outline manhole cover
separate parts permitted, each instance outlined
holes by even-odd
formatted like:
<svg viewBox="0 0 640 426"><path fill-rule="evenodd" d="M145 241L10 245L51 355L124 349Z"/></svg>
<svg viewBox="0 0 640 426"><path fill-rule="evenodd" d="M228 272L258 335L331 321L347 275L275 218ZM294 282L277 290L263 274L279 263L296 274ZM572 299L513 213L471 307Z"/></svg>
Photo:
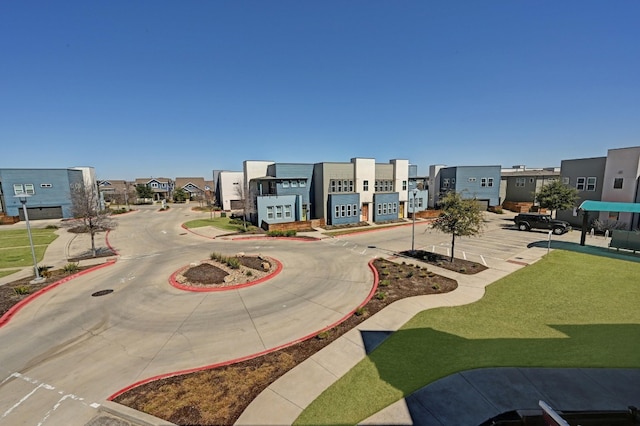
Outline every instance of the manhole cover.
<svg viewBox="0 0 640 426"><path fill-rule="evenodd" d="M104 289L106 290L101 290L94 293L91 295L94 297L103 296L111 293L114 291L111 289Z"/></svg>
<svg viewBox="0 0 640 426"><path fill-rule="evenodd" d="M187 233L181 233L178 235L187 235Z"/></svg>
<svg viewBox="0 0 640 426"><path fill-rule="evenodd" d="M367 248L374 249L377 247L374 245L370 245L368 246L367 247Z"/></svg>

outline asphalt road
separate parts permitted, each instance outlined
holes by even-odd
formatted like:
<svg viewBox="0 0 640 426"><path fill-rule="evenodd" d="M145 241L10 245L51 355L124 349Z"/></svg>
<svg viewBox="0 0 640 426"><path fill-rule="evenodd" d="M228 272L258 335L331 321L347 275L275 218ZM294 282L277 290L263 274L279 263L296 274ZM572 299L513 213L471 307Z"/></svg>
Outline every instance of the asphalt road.
<svg viewBox="0 0 640 426"><path fill-rule="evenodd" d="M419 222L413 231L412 225L324 239L320 242L207 239L185 231L179 224L206 215L192 212L187 206L175 206L164 212L149 208L118 217L119 227L109 235L109 242L121 254L115 264L75 279L45 294L19 312L0 332L0 425L84 425L97 414L97 409L108 396L134 382L170 372L214 364L261 352L309 335L341 319L361 303L372 289L372 274L367 265L370 259L410 248L413 234L416 247L445 254L451 253L451 238ZM283 262L283 271L271 280L252 287L224 292L196 293L178 290L168 284L168 276L181 267L206 258L214 251L229 254L241 252L271 256ZM498 260L518 261L529 243L548 239L546 232L519 232L512 226L511 215L487 215L487 226L482 237L460 238L456 241L456 255L494 267ZM100 297L91 297L94 292L108 289L114 292ZM570 239L576 236L564 235L553 239Z"/></svg>
<svg viewBox="0 0 640 426"><path fill-rule="evenodd" d="M137 381L165 373L223 362L270 349L315 332L341 319L365 299L372 287L372 274L367 265L369 257L355 251L345 251L316 242L205 239L187 232L179 226L182 222L203 216L181 206L165 212L149 209L119 217L119 227L109 235L109 242L121 254L116 264L75 279L45 294L19 312L0 332L0 425L83 425L91 419L102 401L115 392ZM168 276L181 267L206 258L214 251L229 254L240 252L269 255L283 262L283 272L267 282L251 287L223 292L199 293L181 291L168 285ZM91 297L95 291L113 289L110 295Z"/></svg>

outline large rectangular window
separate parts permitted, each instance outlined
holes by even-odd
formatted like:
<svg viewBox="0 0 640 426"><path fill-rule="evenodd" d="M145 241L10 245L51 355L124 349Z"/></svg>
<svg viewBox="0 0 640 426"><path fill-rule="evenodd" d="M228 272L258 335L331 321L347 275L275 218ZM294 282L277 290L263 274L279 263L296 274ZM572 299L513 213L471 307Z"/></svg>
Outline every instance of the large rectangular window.
<svg viewBox="0 0 640 426"><path fill-rule="evenodd" d="M336 182L335 180L331 180L330 183L330 192L335 193L337 189Z"/></svg>
<svg viewBox="0 0 640 426"><path fill-rule="evenodd" d="M380 215L382 214L382 206L383 205L379 204L377 206L377 214Z"/></svg>
<svg viewBox="0 0 640 426"><path fill-rule="evenodd" d="M302 187L306 187L306 180L303 180L299 181L299 186Z"/></svg>
<svg viewBox="0 0 640 426"><path fill-rule="evenodd" d="M576 189L580 191L583 191L585 188L586 178L584 177L578 177L576 181Z"/></svg>
<svg viewBox="0 0 640 426"><path fill-rule="evenodd" d="M586 190L589 191L594 191L596 190L596 186L597 178L595 177L588 177L587 179Z"/></svg>
<svg viewBox="0 0 640 426"><path fill-rule="evenodd" d="M363 191L366 192L369 190L369 182L368 180L364 180L363 183Z"/></svg>
<svg viewBox="0 0 640 426"><path fill-rule="evenodd" d="M284 214L285 218L291 218L291 205L288 205L284 206Z"/></svg>
<svg viewBox="0 0 640 426"><path fill-rule="evenodd" d="M291 183L287 180L283 180L285 181L282 181L282 187L285 188L289 188L290 184Z"/></svg>
<svg viewBox="0 0 640 426"><path fill-rule="evenodd" d="M273 219L274 217L274 210L273 206L268 206L267 209L267 218L269 219Z"/></svg>
<svg viewBox="0 0 640 426"><path fill-rule="evenodd" d="M487 179L485 178L481 178L481 187L486 187L487 185Z"/></svg>
<svg viewBox="0 0 640 426"><path fill-rule="evenodd" d="M488 177L488 187L493 187L494 180L491 176L489 179Z"/></svg>
<svg viewBox="0 0 640 426"><path fill-rule="evenodd" d="M346 215L346 207L345 205L341 205L341 217L345 217Z"/></svg>
<svg viewBox="0 0 640 426"><path fill-rule="evenodd" d="M408 181L404 180L402 182L402 190L405 191L407 190L407 182Z"/></svg>
<svg viewBox="0 0 640 426"><path fill-rule="evenodd" d="M397 212L397 204L395 201L393 204L393 213L396 214Z"/></svg>
<svg viewBox="0 0 640 426"><path fill-rule="evenodd" d="M347 205L347 215L348 217L352 216L352 207L351 205Z"/></svg>
<svg viewBox="0 0 640 426"><path fill-rule="evenodd" d="M283 214L283 206L276 206L276 217L277 219L281 219Z"/></svg>
<svg viewBox="0 0 640 426"><path fill-rule="evenodd" d="M520 178L516 178L516 181L515 186L518 187L524 187L526 183L526 178L518 177Z"/></svg>
<svg viewBox="0 0 640 426"><path fill-rule="evenodd" d="M14 191L14 195L22 195L25 193L24 190L24 186L21 184L15 184L13 185Z"/></svg>
<svg viewBox="0 0 640 426"><path fill-rule="evenodd" d="M292 180L290 183L290 184L292 188L294 187L298 187L298 181L296 180Z"/></svg>
<svg viewBox="0 0 640 426"><path fill-rule="evenodd" d="M448 188L450 183L450 182L449 178L443 178L442 183L443 188Z"/></svg>
<svg viewBox="0 0 640 426"><path fill-rule="evenodd" d="M334 217L337 218L340 216L340 206L337 205L335 206Z"/></svg>
<svg viewBox="0 0 640 426"><path fill-rule="evenodd" d="M352 206L353 210L352 209L353 213L353 216L357 216L358 214L358 209L357 204L353 204Z"/></svg>

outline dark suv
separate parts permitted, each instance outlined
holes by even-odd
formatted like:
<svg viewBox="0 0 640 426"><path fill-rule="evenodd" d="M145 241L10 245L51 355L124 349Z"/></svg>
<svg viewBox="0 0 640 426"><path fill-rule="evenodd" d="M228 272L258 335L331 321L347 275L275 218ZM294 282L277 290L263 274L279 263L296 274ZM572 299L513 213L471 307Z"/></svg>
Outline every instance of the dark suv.
<svg viewBox="0 0 640 426"><path fill-rule="evenodd" d="M514 216L514 221L518 229L522 231L527 231L533 229L540 229L551 230L554 234L559 235L571 230L571 226L568 222L560 220L552 219L550 215L546 214L526 213L522 213Z"/></svg>

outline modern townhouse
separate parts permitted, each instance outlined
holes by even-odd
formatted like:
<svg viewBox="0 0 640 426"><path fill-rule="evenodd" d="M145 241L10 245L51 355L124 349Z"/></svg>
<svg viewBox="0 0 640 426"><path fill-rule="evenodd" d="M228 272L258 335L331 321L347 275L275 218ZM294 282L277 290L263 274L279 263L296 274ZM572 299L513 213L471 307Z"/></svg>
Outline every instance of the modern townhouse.
<svg viewBox="0 0 640 426"><path fill-rule="evenodd" d="M84 188L86 183L91 183L95 175L93 168L87 167L81 168L53 169L0 169L0 216L14 217L24 220L24 216L21 199L26 200L27 213L30 220L72 218L72 191Z"/></svg>
<svg viewBox="0 0 640 426"><path fill-rule="evenodd" d="M481 166L454 166L450 167L442 165L431 165L429 168L429 208L435 208L439 205L440 199L450 191L454 191L460 194L465 199L470 199L475 198L481 205L484 210L490 207L501 205L500 198L500 190L501 166L497 165Z"/></svg>
<svg viewBox="0 0 640 426"><path fill-rule="evenodd" d="M214 171L215 181L215 204L223 210L230 210L241 209L243 206L242 201L243 197L244 179L244 173L235 171Z"/></svg>
<svg viewBox="0 0 640 426"><path fill-rule="evenodd" d="M582 201L587 200L620 203L640 203L640 147L629 147L623 148L609 149L606 157L565 160L561 162L561 175L563 183L575 187L578 191L579 198L578 207ZM630 211L599 211L591 214L591 218L606 222L617 222L629 230L634 230L640 228L640 214ZM582 224L582 220L576 208L572 211L559 211L557 217L576 225Z"/></svg>
<svg viewBox="0 0 640 426"><path fill-rule="evenodd" d="M543 186L551 182L560 178L560 167L532 168L527 168L523 165L517 165L510 169L501 169L500 192L500 196L502 207L515 212L528 212L537 206L535 195Z"/></svg>

